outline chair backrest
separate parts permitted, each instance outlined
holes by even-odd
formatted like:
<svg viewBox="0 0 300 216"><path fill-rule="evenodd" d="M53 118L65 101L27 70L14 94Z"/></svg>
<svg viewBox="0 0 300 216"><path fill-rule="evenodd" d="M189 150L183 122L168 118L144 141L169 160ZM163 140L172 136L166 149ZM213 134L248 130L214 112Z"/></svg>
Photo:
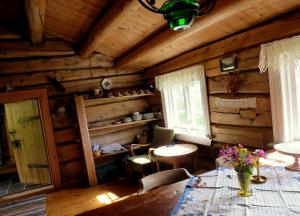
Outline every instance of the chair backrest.
<svg viewBox="0 0 300 216"><path fill-rule="evenodd" d="M174 142L175 134L174 130L172 129L165 128L161 127L154 127L153 129L152 146L154 148L160 147L160 146L172 144Z"/></svg>
<svg viewBox="0 0 300 216"><path fill-rule="evenodd" d="M164 185L168 185L174 183L190 178L192 176L187 170L183 168L178 168L180 169L175 169L163 171L152 174L145 177L140 180L140 186L138 190L138 194L141 194L157 188Z"/></svg>

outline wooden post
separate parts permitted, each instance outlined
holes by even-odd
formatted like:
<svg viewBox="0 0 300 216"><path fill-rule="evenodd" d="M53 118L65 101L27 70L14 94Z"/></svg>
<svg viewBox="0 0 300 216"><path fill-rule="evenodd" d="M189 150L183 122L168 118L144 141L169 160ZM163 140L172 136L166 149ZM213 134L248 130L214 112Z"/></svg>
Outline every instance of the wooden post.
<svg viewBox="0 0 300 216"><path fill-rule="evenodd" d="M88 180L90 186L94 186L98 184L95 167L94 162L93 154L92 153L90 139L89 135L87 122L85 110L83 97L79 96L75 98L76 109L77 111L78 123L79 125L82 143L82 147L84 159L84 163Z"/></svg>
<svg viewBox="0 0 300 216"><path fill-rule="evenodd" d="M28 27L28 32L30 39L33 44L37 44L41 42L42 42L43 36L43 30L45 17L46 7L46 0L25 0L25 12L27 17Z"/></svg>

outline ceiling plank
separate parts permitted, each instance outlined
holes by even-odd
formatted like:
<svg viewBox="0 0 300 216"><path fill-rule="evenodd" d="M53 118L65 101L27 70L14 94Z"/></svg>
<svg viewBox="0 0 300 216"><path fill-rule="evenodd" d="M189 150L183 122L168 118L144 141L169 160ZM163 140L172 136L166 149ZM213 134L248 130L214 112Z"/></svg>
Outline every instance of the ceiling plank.
<svg viewBox="0 0 300 216"><path fill-rule="evenodd" d="M71 43L59 40L53 40L49 41L46 41L38 45L33 46L33 45L28 42L22 41L24 42L16 41L10 41L0 42L0 59L16 58L37 57L60 56L71 55L75 54L75 51Z"/></svg>
<svg viewBox="0 0 300 216"><path fill-rule="evenodd" d="M281 4L281 0L266 1L264 0L241 0L237 1L227 0L217 1L216 6L211 13L196 20L191 29L180 32L176 32L169 29L166 30L130 53L120 58L115 64L119 66L133 66L143 68L149 67L188 51L225 37L236 32L250 27L265 20L299 7L300 3L296 0L289 0L284 2L284 5L279 5L282 7L279 11L276 5ZM247 15L249 13L255 13L256 9L259 14L252 17Z"/></svg>
<svg viewBox="0 0 300 216"><path fill-rule="evenodd" d="M28 32L30 39L33 44L37 44L42 42L43 38L43 32L45 16L46 8L46 0L25 0L25 11L27 19L28 27Z"/></svg>
<svg viewBox="0 0 300 216"><path fill-rule="evenodd" d="M236 52L240 50L259 45L263 43L269 42L280 39L289 37L300 34L300 10L290 15L275 20L271 22L235 35L207 46L201 47L176 57L161 64L156 65L150 68L145 71L145 77L150 78L186 67L199 63L203 62L210 59Z"/></svg>
<svg viewBox="0 0 300 216"><path fill-rule="evenodd" d="M133 10L134 10L140 6L139 2L135 0L117 0L111 8L106 13L96 24L87 35L80 47L79 54L81 57L85 57L89 56L92 52L96 50L100 42L104 40L109 36L111 31L113 31L115 26L124 19L126 19L126 16Z"/></svg>

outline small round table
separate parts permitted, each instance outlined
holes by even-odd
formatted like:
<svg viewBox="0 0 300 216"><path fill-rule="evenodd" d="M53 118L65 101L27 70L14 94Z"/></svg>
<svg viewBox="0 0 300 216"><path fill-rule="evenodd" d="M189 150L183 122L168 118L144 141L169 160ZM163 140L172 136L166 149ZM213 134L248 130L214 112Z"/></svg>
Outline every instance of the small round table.
<svg viewBox="0 0 300 216"><path fill-rule="evenodd" d="M300 166L299 162L300 156L300 142L297 142L293 143L283 143L274 145L274 149L278 152L285 155L293 156L294 158L294 163L292 164L286 165L285 168L291 170L300 171Z"/></svg>
<svg viewBox="0 0 300 216"><path fill-rule="evenodd" d="M193 160L194 162L194 171L196 171L196 167L197 151L198 147L196 145L190 144L173 144L175 145L170 145L162 146L154 150L154 154L156 159L157 169L157 171L161 171L160 170L159 162L164 162L170 164L172 164L174 169L177 168L180 163Z"/></svg>

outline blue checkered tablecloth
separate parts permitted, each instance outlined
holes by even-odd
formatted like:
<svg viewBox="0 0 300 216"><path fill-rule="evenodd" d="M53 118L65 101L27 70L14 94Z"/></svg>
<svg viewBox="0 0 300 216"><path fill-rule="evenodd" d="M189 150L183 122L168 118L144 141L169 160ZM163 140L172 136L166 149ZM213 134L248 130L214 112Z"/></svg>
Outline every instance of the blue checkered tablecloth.
<svg viewBox="0 0 300 216"><path fill-rule="evenodd" d="M233 169L222 167L218 169L201 175L201 180L200 187L194 187L195 183L198 179L198 177L192 177L188 182L185 189L171 215L172 216L230 216L275 216L279 215L286 216L300 216L300 173L298 172L289 171L282 167L261 167L261 175L266 176L268 179L266 183L262 184L252 184L251 188L253 195L249 197L237 197L237 191L239 190L239 186L236 173Z"/></svg>

